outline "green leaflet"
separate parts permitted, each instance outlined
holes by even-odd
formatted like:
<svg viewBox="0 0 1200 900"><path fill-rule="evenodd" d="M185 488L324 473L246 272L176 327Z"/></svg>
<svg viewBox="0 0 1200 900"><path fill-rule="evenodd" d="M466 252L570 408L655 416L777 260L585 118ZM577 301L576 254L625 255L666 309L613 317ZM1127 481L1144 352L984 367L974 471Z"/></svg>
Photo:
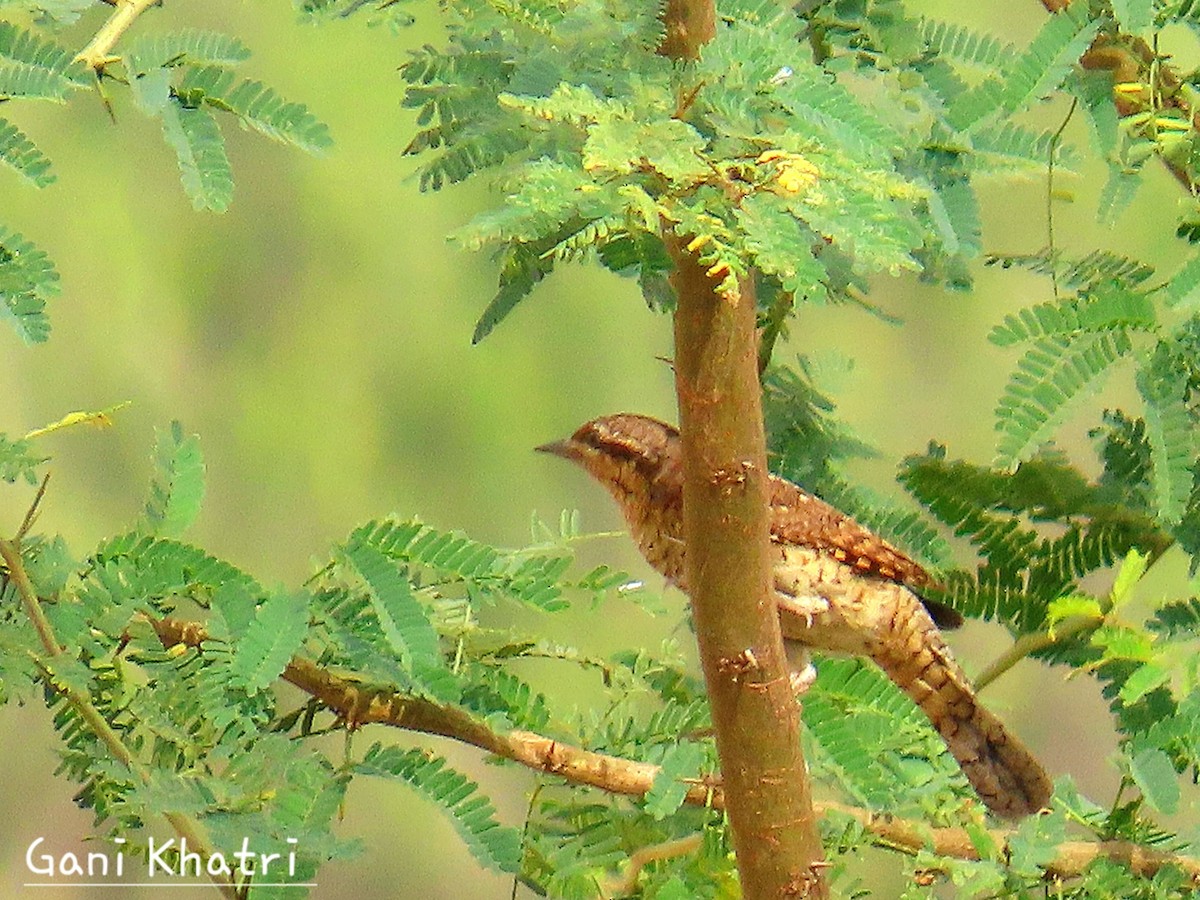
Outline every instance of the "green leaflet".
<svg viewBox="0 0 1200 900"><path fill-rule="evenodd" d="M420 749L406 750L376 743L370 748L355 768L357 773L401 779L437 805L450 816L451 822L473 856L484 867L501 872L514 873L519 870L521 858L521 836L519 832L498 822L495 809L488 798L479 792L478 785L448 766L445 760Z"/></svg>
<svg viewBox="0 0 1200 900"><path fill-rule="evenodd" d="M707 757L702 745L687 741L682 741L667 749L660 762L660 768L650 789L644 799L647 811L656 819L663 819L677 812L682 805L692 782L700 775L702 765Z"/></svg>
<svg viewBox="0 0 1200 900"><path fill-rule="evenodd" d="M252 693L264 690L275 682L300 646L308 628L308 594L301 593L279 593L271 595L259 606L254 619L242 635L237 636L230 665L230 675L234 682Z"/></svg>
<svg viewBox="0 0 1200 900"><path fill-rule="evenodd" d="M11 484L19 480L32 485L37 482L37 468L47 458L34 455L31 441L21 439L13 440L0 433L0 479Z"/></svg>
<svg viewBox="0 0 1200 900"><path fill-rule="evenodd" d="M1117 289L1134 288L1148 280L1155 273L1153 267L1141 261L1106 250L1094 250L1081 257L1071 257L1045 247L1035 253L1023 254L990 254L984 257L985 265L992 266L998 265L1005 269L1019 267L1044 275L1056 274L1061 287L1078 289L1081 294L1092 294L1096 288L1110 285ZM1023 320L1029 313L1023 311L1018 314ZM1080 301L1067 299L1064 303L1071 304ZM1121 290L1114 290L1113 294L1119 295ZM1006 317L1007 324L1011 317Z"/></svg>
<svg viewBox="0 0 1200 900"><path fill-rule="evenodd" d="M202 107L187 107L174 102L167 102L161 110L164 137L176 152L184 190L196 209L223 212L232 200L233 185L232 174L222 135L212 114Z"/></svg>
<svg viewBox="0 0 1200 900"><path fill-rule="evenodd" d="M1084 8L1071 6L1048 18L1038 34L1026 49L1004 66L1003 72L956 98L948 113L948 121L956 129L965 130L998 116L1016 112L1037 98L1057 88L1095 36L1100 23L1089 21Z"/></svg>
<svg viewBox="0 0 1200 900"><path fill-rule="evenodd" d="M345 549L346 556L367 584L373 608L386 639L404 667L416 673L420 670L441 668L442 662L438 638L423 607L413 594L406 576L385 555L368 544L354 542Z"/></svg>
<svg viewBox="0 0 1200 900"><path fill-rule="evenodd" d="M1176 811L1180 797L1180 790L1177 773L1167 754L1160 749L1151 747L1137 751L1130 761L1130 774L1149 803L1160 812L1170 815Z"/></svg>
<svg viewBox="0 0 1200 900"><path fill-rule="evenodd" d="M197 435L184 436L180 422L173 422L169 431L158 431L154 455L155 473L143 514L140 530L145 534L169 538L178 538L195 520L199 512L204 493L204 463Z"/></svg>
<svg viewBox="0 0 1200 900"><path fill-rule="evenodd" d="M0 118L0 161L15 171L28 181L38 187L44 187L54 182L56 176L50 170L50 161L18 127Z"/></svg>
<svg viewBox="0 0 1200 900"><path fill-rule="evenodd" d="M1151 480L1155 510L1164 525L1174 525L1181 519L1192 490L1196 443L1193 436L1196 427L1186 401L1190 393L1187 370L1164 343L1160 345L1148 362L1139 368L1137 375L1137 388L1145 403L1145 432L1150 446Z"/></svg>
<svg viewBox="0 0 1200 900"><path fill-rule="evenodd" d="M49 321L44 312L46 300L59 292L59 274L45 253L21 236L0 226L0 318L7 319L25 343L38 343L46 340L49 334Z"/></svg>
<svg viewBox="0 0 1200 900"><path fill-rule="evenodd" d="M1113 13L1123 32L1138 36L1145 36L1151 27L1155 5L1153 0L1112 0L1112 7Z"/></svg>
<svg viewBox="0 0 1200 900"><path fill-rule="evenodd" d="M997 461L999 465L1010 466L1030 456L1040 444L1048 440L1070 412L1076 402L1096 391L1116 360L1129 353L1133 346L1128 335L1123 329L1109 333L1081 335L1077 337L1052 336L1038 340L1021 358L996 409L996 429L1002 433L997 445Z"/></svg>
<svg viewBox="0 0 1200 900"><path fill-rule="evenodd" d="M131 73L140 75L160 67L187 65L235 65L249 58L251 52L240 39L218 33L191 29L183 31L139 36L128 44L123 57L127 68Z"/></svg>
<svg viewBox="0 0 1200 900"><path fill-rule="evenodd" d="M1166 300L1169 306L1186 311L1195 309L1200 303L1200 254L1196 254L1186 261L1182 267L1172 276L1165 289Z"/></svg>
<svg viewBox="0 0 1200 900"><path fill-rule="evenodd" d="M176 90L185 105L194 106L202 102L235 114L251 127L263 134L281 142L291 144L314 154L324 153L333 145L327 127L317 119L304 104L285 101L270 88L258 81L244 80L236 82L233 72L218 66L206 66L186 71Z"/></svg>
<svg viewBox="0 0 1200 900"><path fill-rule="evenodd" d="M1021 174L1038 178L1044 177L1052 155L1056 169L1072 171L1079 165L1079 154L1069 145L1054 142L1056 137L1052 131L1035 131L1012 122L1006 121L995 126L983 126L971 132L970 141L973 151L985 167L981 173Z"/></svg>
<svg viewBox="0 0 1200 900"><path fill-rule="evenodd" d="M999 346L1008 346L1017 343L1052 337L1061 337L1090 333L1096 334L1131 329L1151 331L1157 327L1158 319L1154 304L1147 295L1113 287L1083 295L1026 307L1015 314L1010 314L988 334L988 340Z"/></svg>
<svg viewBox="0 0 1200 900"><path fill-rule="evenodd" d="M1139 170L1126 168L1116 164L1110 164L1109 174L1101 193L1097 211L1097 221L1105 225L1112 226L1127 208L1142 185L1142 178Z"/></svg>

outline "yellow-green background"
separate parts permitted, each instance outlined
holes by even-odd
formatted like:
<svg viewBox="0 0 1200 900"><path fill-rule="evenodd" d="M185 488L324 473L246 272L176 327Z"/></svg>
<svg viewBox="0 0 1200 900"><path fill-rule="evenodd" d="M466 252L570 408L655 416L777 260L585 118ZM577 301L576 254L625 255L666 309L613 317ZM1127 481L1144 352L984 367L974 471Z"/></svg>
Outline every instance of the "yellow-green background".
<svg viewBox="0 0 1200 900"><path fill-rule="evenodd" d="M136 520L149 474L153 429L177 418L201 437L208 468L207 503L189 538L272 583L295 583L356 523L394 510L501 545L526 541L531 510L553 519L562 507L580 507L589 531L617 527L616 513L584 476L529 449L595 415L627 409L672 417L670 320L648 312L631 284L590 266L568 267L549 280L479 347L469 345L473 324L494 290L495 270L486 256L465 254L444 239L487 200L484 183L421 195L400 152L415 130L397 70L409 49L439 38L435 10L419 8L420 25L398 35L352 22L317 28L299 25L287 2L175 1L145 14L134 32L189 26L238 34L255 51L244 72L305 103L330 126L337 145L328 158L314 159L224 122L237 186L233 206L224 216L194 212L180 187L174 158L157 129L114 86L115 126L95 95L80 94L66 107L16 108L12 114L54 161L59 181L40 192L0 172L3 221L48 251L61 269L63 294L50 305L54 329L50 344L29 348L0 331L0 429L15 437L70 412L132 401L110 430L71 429L38 444L55 459L39 528L65 534L78 554ZM960 296L905 280L878 279L873 299L907 323L896 329L853 309L803 309L779 355L839 350L857 361L836 397L850 423L883 454L853 473L871 487L891 492L895 460L936 438L951 441L950 453L985 463L994 445L991 414L1014 356L985 342L986 331L1006 311L1050 295L1045 280L978 268L978 292ZM341 832L365 838L364 855L322 869L315 897L508 898L509 882L478 869L437 811L398 786L355 785ZM48 716L38 708L0 712L0 896L19 895L26 845L41 834L57 852L79 851L91 820L72 805L73 784L54 778L54 742ZM1068 772L1099 799L1107 799L1118 776L1105 758L1115 742L1094 684L1026 663L987 696L1056 773ZM1094 163L1064 184L1076 197L1055 207L1059 241L1077 252L1108 246L1171 268L1183 253L1171 236L1181 191L1152 165L1147 191L1112 231L1092 224L1104 166ZM1045 244L1044 182L984 183L986 248L1031 252ZM614 603L549 625L555 635L602 649L657 640L672 627ZM506 821L519 824L530 780L523 772L485 767L476 751L428 741L489 784ZM975 11L973 25L1019 43L1034 32L1045 12L1031 1ZM953 640L968 671L978 671L1005 643L999 628L974 624ZM1068 448L1091 463L1082 433L1103 403L1129 399L1128 379L1118 378L1066 432ZM6 488L0 495L0 531L13 531L31 492ZM643 573L627 541L612 538L588 554ZM100 5L60 39L80 47L108 12ZM926 15L962 16L960 3L910 3ZM549 668L531 675L583 690L587 681ZM37 893L43 899L115 895L64 888ZM1177 586L1185 565L1169 560L1161 584ZM1051 128L1066 111L1060 100L1039 121ZM1174 52L1192 53L1193 44L1174 34ZM1086 141L1079 119L1067 135Z"/></svg>

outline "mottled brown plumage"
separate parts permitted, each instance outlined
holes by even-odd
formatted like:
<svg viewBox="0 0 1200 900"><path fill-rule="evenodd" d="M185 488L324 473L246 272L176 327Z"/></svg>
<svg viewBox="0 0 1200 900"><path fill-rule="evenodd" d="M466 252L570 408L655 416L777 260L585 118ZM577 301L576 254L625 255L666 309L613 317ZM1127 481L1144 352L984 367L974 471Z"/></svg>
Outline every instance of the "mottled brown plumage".
<svg viewBox="0 0 1200 900"><path fill-rule="evenodd" d="M923 601L914 591L932 584L932 578L917 562L827 503L786 480L770 478L771 538L776 551L775 586L785 639L818 649L869 657L921 707L942 736L980 797L995 813L1007 817L1027 815L1042 807L1051 793L1050 781L1036 759L980 704L938 630L935 619L952 626L962 621L952 609ZM621 413L587 422L568 439L537 448L579 463L613 494L643 555L653 567L686 592L682 529L683 483L681 446L677 429L652 418Z"/></svg>

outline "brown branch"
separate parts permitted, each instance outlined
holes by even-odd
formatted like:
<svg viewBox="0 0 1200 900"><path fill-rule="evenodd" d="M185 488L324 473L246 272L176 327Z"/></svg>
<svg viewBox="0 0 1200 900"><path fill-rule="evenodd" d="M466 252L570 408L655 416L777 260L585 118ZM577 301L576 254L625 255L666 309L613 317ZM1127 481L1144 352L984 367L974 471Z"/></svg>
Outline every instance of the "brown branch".
<svg viewBox="0 0 1200 900"><path fill-rule="evenodd" d="M799 709L789 680L778 616L774 608L768 540L767 468L757 360L756 305L752 274L738 279L735 294L717 290L728 270L709 270L666 224L663 239L676 268L671 278L678 302L675 317L675 370L683 449L685 570L723 778L731 833L744 895L749 899L826 896L822 849L799 733Z"/></svg>
<svg viewBox="0 0 1200 900"><path fill-rule="evenodd" d="M687 547L685 571L726 797L728 819L743 895L748 900L827 896L824 856L799 734L799 708L791 685L773 593L768 535L767 470L757 353L756 308L753 273L740 273L735 290L719 287L730 273L727 267L705 267L687 242L701 235L676 234L672 223L664 217L661 237L676 269L670 279L676 296L674 369L682 439L683 535ZM695 61L716 32L715 0L667 0L662 14L665 36L658 52L678 62ZM677 105L682 115L692 106L702 86Z"/></svg>
<svg viewBox="0 0 1200 900"><path fill-rule="evenodd" d="M593 787L616 794L640 798L650 790L661 768L656 765L598 753L527 731L497 733L462 710L334 675L308 660L296 656L285 669L284 679L317 699L351 728L374 723L450 738L520 764L532 770L558 776L571 783ZM939 856L970 860L981 858L969 833L962 828L937 827L832 801L815 801L814 808L819 816L839 815L854 819L878 845L910 854L925 850ZM1059 845L1055 858L1045 865L1046 877L1064 879L1080 876L1090 864L1102 858L1128 867L1134 874L1150 878L1165 866L1179 866L1196 886L1200 886L1200 860L1188 856L1165 853L1126 841L1072 841ZM202 624L167 618L151 623L165 647L183 644L197 649L209 638ZM727 796L717 779L701 779L688 789L685 803L724 810ZM1006 857L1014 829L998 829L987 832L1002 858Z"/></svg>

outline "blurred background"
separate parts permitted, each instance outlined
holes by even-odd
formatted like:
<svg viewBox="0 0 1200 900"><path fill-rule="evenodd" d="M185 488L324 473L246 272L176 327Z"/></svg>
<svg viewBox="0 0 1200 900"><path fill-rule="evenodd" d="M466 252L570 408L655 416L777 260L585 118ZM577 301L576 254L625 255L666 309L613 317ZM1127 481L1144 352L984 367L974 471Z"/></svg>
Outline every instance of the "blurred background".
<svg viewBox="0 0 1200 900"><path fill-rule="evenodd" d="M0 429L15 437L73 411L131 402L109 430L71 429L43 440L53 476L39 526L66 535L77 555L136 521L149 475L153 431L175 419L200 435L209 473L205 510L189 538L271 583L295 584L358 522L396 511L503 546L527 542L531 512L556 522L560 508L579 508L589 532L620 527L610 502L575 469L530 451L596 415L630 409L673 419L670 321L647 310L633 285L590 266L567 267L551 278L480 346L469 345L473 325L494 291L496 270L488 258L454 249L444 236L489 202L484 182L421 195L400 152L415 131L397 70L411 48L440 40L435 7L418 7L418 25L397 35L353 22L302 27L289 4L216 0L205 4L173 3L147 12L135 32L197 26L237 34L255 53L242 72L307 105L332 128L335 150L319 160L223 123L238 188L225 215L195 213L181 190L175 160L156 126L114 89L116 124L95 95L80 94L67 106L17 110L13 117L51 158L59 181L41 192L3 174L4 222L49 252L63 274L50 343L30 348L0 329ZM905 323L895 328L850 307L802 309L776 358L841 353L856 363L834 394L844 417L881 455L852 471L865 485L897 496L895 462L934 439L951 440L950 454L985 463L995 447L991 413L1015 356L985 342L987 331L1006 312L1050 296L1048 281L979 267L975 294L951 294L909 278L878 280L872 299ZM396 785L355 785L341 834L363 838L363 857L323 868L314 897L502 898L510 882L478 870L439 812ZM59 852L83 850L91 819L72 804L73 784L57 779L53 732L43 709L0 711L0 895L15 896L27 878L24 850L37 835ZM1115 741L1094 685L1027 662L989 690L987 698L1057 773L1069 772L1085 791L1106 800L1118 777L1106 758ZM1172 270L1184 253L1172 234L1181 192L1157 166L1147 167L1148 188L1112 230L1093 224L1105 167L1098 162L1060 183L1070 194L1056 204L1056 234L1069 253L1111 248ZM1029 253L1045 245L1045 183L1034 180L983 185L986 250ZM658 641L676 625L613 602L551 623L558 636L598 650ZM486 766L479 752L442 743L435 748L488 785L505 821L519 824L531 780L521 771ZM1042 23L1041 4L977 4L973 25L1020 44ZM1063 444L1075 459L1093 462L1085 431L1099 409L1128 400L1131 386L1118 378L1063 432ZM1006 645L1000 629L976 623L951 640L968 672L977 672ZM647 573L626 538L589 542L588 558ZM6 489L0 502L0 531L14 530L32 493ZM108 14L99 6L59 39L80 48ZM913 4L929 16L963 17L963 6L948 1ZM1166 559L1155 572L1163 584L1187 577L1183 560ZM113 891L40 890L42 898L113 897ZM1171 35L1163 51L1196 59L1187 35ZM1081 115L1068 126L1067 139L1087 145ZM1055 128L1067 108L1054 103L1039 124Z"/></svg>

